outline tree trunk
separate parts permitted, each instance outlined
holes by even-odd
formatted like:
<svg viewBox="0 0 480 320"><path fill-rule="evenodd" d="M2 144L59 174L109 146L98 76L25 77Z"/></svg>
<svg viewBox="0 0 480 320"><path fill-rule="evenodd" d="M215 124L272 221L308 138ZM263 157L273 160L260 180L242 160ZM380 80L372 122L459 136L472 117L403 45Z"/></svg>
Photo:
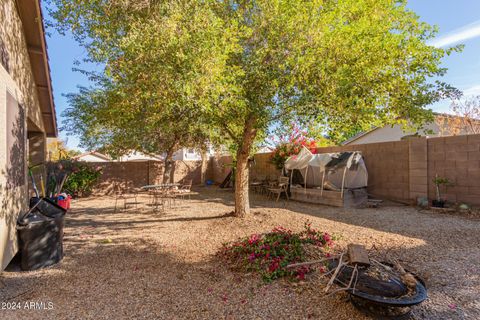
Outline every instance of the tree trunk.
<svg viewBox="0 0 480 320"><path fill-rule="evenodd" d="M175 147L171 147L167 152L165 159L165 163L163 177L162 183L172 183L173 181L174 175L172 171L173 169L173 155L175 151Z"/></svg>
<svg viewBox="0 0 480 320"><path fill-rule="evenodd" d="M241 143L237 151L237 159L235 177L235 217L245 217L250 214L249 191L249 166L248 162L250 151L257 133L255 126L255 118L251 116L246 121Z"/></svg>
<svg viewBox="0 0 480 320"><path fill-rule="evenodd" d="M208 167L208 160L209 160L207 151L205 150L201 150L202 163L201 166L201 184L204 185L205 185L206 179L206 175Z"/></svg>

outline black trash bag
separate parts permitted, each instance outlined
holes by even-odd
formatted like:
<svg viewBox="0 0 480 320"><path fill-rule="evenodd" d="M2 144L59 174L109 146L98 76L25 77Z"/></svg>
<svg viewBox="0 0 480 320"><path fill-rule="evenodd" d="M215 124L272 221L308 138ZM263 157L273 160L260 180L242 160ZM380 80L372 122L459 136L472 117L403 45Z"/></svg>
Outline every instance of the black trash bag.
<svg viewBox="0 0 480 320"><path fill-rule="evenodd" d="M29 207L30 209L34 207L40 200L42 198L36 197L31 197L29 203Z"/></svg>
<svg viewBox="0 0 480 320"><path fill-rule="evenodd" d="M25 214L20 217L17 222L17 229L19 233L19 240L21 255L21 266L22 270L34 270L52 265L58 263L63 257L63 236L64 218L66 210L56 204L48 199L42 198Z"/></svg>
<svg viewBox="0 0 480 320"><path fill-rule="evenodd" d="M42 214L48 217L55 218L57 219L61 217L62 221L67 210L57 204L53 201L47 198L42 198L42 201L39 201L38 205L36 206L38 211Z"/></svg>

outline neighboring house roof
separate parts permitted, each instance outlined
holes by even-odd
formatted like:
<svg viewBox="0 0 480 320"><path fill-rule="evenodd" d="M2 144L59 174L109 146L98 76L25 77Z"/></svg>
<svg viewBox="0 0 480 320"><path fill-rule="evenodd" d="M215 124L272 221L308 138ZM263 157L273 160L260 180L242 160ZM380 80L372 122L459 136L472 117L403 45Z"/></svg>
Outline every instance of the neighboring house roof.
<svg viewBox="0 0 480 320"><path fill-rule="evenodd" d="M108 156L103 154L95 151L89 151L91 152L86 152L80 155L74 157L71 159L78 160L86 156L90 155L96 157L97 157L103 160L109 161L113 160Z"/></svg>
<svg viewBox="0 0 480 320"><path fill-rule="evenodd" d="M135 151L131 151L131 152L119 158L118 161L162 161L163 157L157 155L146 153Z"/></svg>
<svg viewBox="0 0 480 320"><path fill-rule="evenodd" d="M42 12L39 0L24 0L20 1L16 1L16 4L20 18L21 18L29 56L35 84L36 86L45 129L48 137L54 137L58 136L58 132L56 120L56 115L53 97L49 63L43 20Z"/></svg>
<svg viewBox="0 0 480 320"><path fill-rule="evenodd" d="M382 128L387 127L385 126L383 127L374 127L370 130L362 132L359 133L343 142L342 141L342 145L347 145L365 136L370 134L375 131ZM434 124L436 120L440 120L444 118L453 119L464 119L465 117L444 113L439 113L433 112L435 119L433 122ZM480 122L480 120L476 119L471 119L475 122Z"/></svg>
<svg viewBox="0 0 480 320"><path fill-rule="evenodd" d="M357 134L343 142L342 141L342 145L347 145L356 140L380 128L381 127L375 127L368 131L364 131Z"/></svg>
<svg viewBox="0 0 480 320"><path fill-rule="evenodd" d="M163 158L161 156L145 153L133 151L128 154L118 158L119 159L113 159L109 156L104 154L97 151L89 151L77 156L73 157L74 160L80 160L88 156L96 157L104 161L115 162L120 162L143 161L163 161Z"/></svg>
<svg viewBox="0 0 480 320"><path fill-rule="evenodd" d="M274 150L272 148L265 146L263 146L259 148L257 152L258 153L270 153Z"/></svg>

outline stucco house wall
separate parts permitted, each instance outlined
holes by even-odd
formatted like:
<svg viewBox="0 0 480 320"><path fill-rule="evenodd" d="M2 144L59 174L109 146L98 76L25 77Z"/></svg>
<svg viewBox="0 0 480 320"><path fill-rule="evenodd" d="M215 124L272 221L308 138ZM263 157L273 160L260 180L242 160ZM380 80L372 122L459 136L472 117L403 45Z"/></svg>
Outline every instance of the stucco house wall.
<svg viewBox="0 0 480 320"><path fill-rule="evenodd" d="M174 153L173 158L173 160L194 161L202 160L201 159L201 154L193 149L183 148Z"/></svg>
<svg viewBox="0 0 480 320"><path fill-rule="evenodd" d="M41 15L38 0L17 1L13 0L0 0L0 271L4 269L18 249L15 224L19 214L27 209L29 196L28 191L27 167L29 161L33 163L41 163L45 160L46 150L46 135L56 135L56 123L48 122L49 129L47 131L45 119L55 119L54 113L47 104L51 103L52 109L50 79L47 67L42 69L43 60L46 55L46 47L36 48L40 52L35 54L38 60L34 62L37 74L32 66L32 46L27 43L27 35L24 22L28 21L30 27L41 35L38 39L44 42ZM39 89L39 81L48 73L48 87ZM43 90L45 95L39 94L39 90ZM42 98L44 102L42 109Z"/></svg>
<svg viewBox="0 0 480 320"><path fill-rule="evenodd" d="M175 152L173 156L173 160L188 161L198 161L202 160L202 156L200 152L197 150L193 148L183 148ZM209 158L215 154L215 150L211 145L208 149L207 153L207 157Z"/></svg>

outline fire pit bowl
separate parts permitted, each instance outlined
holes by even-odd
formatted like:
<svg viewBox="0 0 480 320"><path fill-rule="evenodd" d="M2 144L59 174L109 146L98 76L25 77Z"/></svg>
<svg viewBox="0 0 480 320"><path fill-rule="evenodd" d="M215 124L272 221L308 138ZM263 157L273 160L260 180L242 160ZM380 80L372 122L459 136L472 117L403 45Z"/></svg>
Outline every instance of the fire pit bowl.
<svg viewBox="0 0 480 320"><path fill-rule="evenodd" d="M410 296L392 297L379 296L366 293L362 292L363 291L352 289L348 292L353 296L367 300L373 302L389 306L398 307L403 307L416 305L422 302L427 299L427 291L423 282L417 277L417 283L414 294Z"/></svg>
<svg viewBox="0 0 480 320"><path fill-rule="evenodd" d="M400 273L396 271L393 265L385 262L381 262L371 266L357 266L358 275L355 278L354 285L346 291L350 294L352 303L358 308L370 314L385 316L396 317L410 313L410 307L419 304L427 299L427 290L423 281L412 273L405 269L405 272L412 274L415 278L417 284L409 286L402 281L402 277ZM354 268L350 266L342 266L335 281L338 285L345 286L351 280ZM338 260L333 260L329 265L330 270L336 269L338 265Z"/></svg>

